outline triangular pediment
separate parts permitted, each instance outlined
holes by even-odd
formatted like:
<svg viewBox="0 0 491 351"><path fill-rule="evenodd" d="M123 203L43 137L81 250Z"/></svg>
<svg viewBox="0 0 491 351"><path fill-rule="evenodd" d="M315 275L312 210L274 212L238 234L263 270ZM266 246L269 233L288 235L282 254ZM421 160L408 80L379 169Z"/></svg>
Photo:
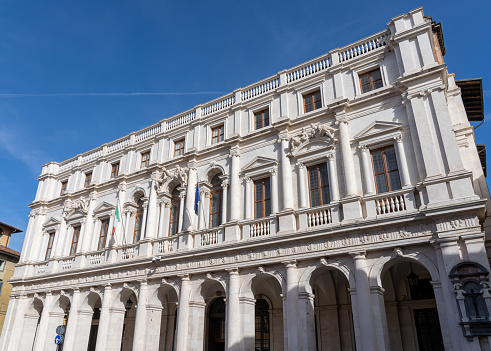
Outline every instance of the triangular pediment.
<svg viewBox="0 0 491 351"><path fill-rule="evenodd" d="M368 126L359 133L353 138L356 140L360 140L372 138L376 138L382 135L387 134L395 133L400 131L402 127L402 123L393 122L379 121L375 121Z"/></svg>
<svg viewBox="0 0 491 351"><path fill-rule="evenodd" d="M61 222L61 221L53 217L50 217L43 225L42 224L43 228L51 227L59 225Z"/></svg>
<svg viewBox="0 0 491 351"><path fill-rule="evenodd" d="M245 172L252 171L257 169L275 166L277 165L277 161L274 159L261 156L257 156L251 161L242 168L242 171Z"/></svg>
<svg viewBox="0 0 491 351"><path fill-rule="evenodd" d="M333 145L332 140L326 137L317 138L311 139L295 147L291 153L292 156L297 157L313 153L316 153L331 150L333 149Z"/></svg>
<svg viewBox="0 0 491 351"><path fill-rule="evenodd" d="M94 213L96 214L104 212L113 211L115 210L115 206L110 204L106 202L102 202L98 207L94 209Z"/></svg>
<svg viewBox="0 0 491 351"><path fill-rule="evenodd" d="M86 216L86 212L83 211L79 209L75 209L71 211L66 215L66 221L75 220L82 218Z"/></svg>

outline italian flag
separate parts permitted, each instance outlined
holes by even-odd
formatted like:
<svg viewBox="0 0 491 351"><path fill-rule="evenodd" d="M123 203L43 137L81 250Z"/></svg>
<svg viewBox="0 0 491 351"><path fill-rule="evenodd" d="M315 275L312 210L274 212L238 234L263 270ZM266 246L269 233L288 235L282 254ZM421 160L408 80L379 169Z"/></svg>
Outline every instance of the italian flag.
<svg viewBox="0 0 491 351"><path fill-rule="evenodd" d="M116 209L115 214L113 220L112 236L113 235L114 235L121 221L120 209L119 202L119 200L116 207Z"/></svg>

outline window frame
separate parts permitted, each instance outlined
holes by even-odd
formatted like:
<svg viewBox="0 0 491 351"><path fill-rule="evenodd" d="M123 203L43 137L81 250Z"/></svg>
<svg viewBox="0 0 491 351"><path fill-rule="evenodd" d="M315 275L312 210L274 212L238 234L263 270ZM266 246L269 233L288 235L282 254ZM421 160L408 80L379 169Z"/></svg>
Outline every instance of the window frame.
<svg viewBox="0 0 491 351"><path fill-rule="evenodd" d="M169 228L168 230L169 236L177 235L179 232L179 225L180 203L180 191L176 188L172 191L171 196L170 208L169 221ZM176 206L177 208L177 215L174 222L172 217L173 211L173 207ZM175 225L176 230L175 233L172 232L172 224L176 224ZM177 194L173 193L177 192Z"/></svg>
<svg viewBox="0 0 491 351"><path fill-rule="evenodd" d="M360 94L364 94L368 93L377 89L383 88L385 86L384 82L384 78L381 67L377 66L365 71L357 73L359 85L358 84ZM374 81L372 78L372 73L378 71L380 75L380 79L378 79ZM369 80L369 82L365 84L362 84L361 79L368 74ZM381 85L380 87L374 88L374 82L379 81L380 81ZM370 88L369 90L364 92L362 87L367 85L368 84Z"/></svg>
<svg viewBox="0 0 491 351"><path fill-rule="evenodd" d="M271 177L266 177L252 180L253 182L254 200L253 204L254 208L254 219L266 218L270 216L272 212L272 191L271 187L272 187ZM261 182L262 186L262 190L263 198L257 202L256 197L256 185ZM256 204L261 202L262 206L262 214L259 218L257 215L256 208ZM265 189L266 189L264 182L269 180L269 193L270 197L266 199L266 193ZM265 204L269 199L270 205L269 204L270 209L270 213L266 215L266 208Z"/></svg>
<svg viewBox="0 0 491 351"><path fill-rule="evenodd" d="M143 229L143 217L145 209L144 210L145 206L144 201L140 198L137 202L137 210L135 214L134 230L133 235L133 239L132 243L134 243L138 242L142 239L141 236ZM137 229L138 217L140 213L141 215L141 226L139 230L140 233L139 234L138 240L135 241L136 237ZM138 206L138 203L141 199L142 202L141 206L142 207Z"/></svg>
<svg viewBox="0 0 491 351"><path fill-rule="evenodd" d="M322 108L323 107L322 94L320 87L319 89L313 90L308 92L302 93L303 108L303 112L304 114L309 113ZM308 111L307 110L306 98L310 98L308 97L312 98L312 102L307 105L312 105L312 109ZM319 94L319 100L314 100L314 98L317 93ZM316 102L319 102L320 106L316 108Z"/></svg>
<svg viewBox="0 0 491 351"><path fill-rule="evenodd" d="M116 178L119 174L120 163L119 161L111 164L111 168L110 179L112 179Z"/></svg>
<svg viewBox="0 0 491 351"><path fill-rule="evenodd" d="M271 125L270 120L271 122L270 111L269 107L253 112L253 118L254 130L262 129ZM262 126L258 127L257 126L257 121L258 123L257 116L260 115L261 117L260 121ZM265 118L265 112L267 112L267 118ZM266 119L268 124L265 125L265 121Z"/></svg>
<svg viewBox="0 0 491 351"><path fill-rule="evenodd" d="M175 157L182 156L184 153L185 138L179 138L181 139L174 140L174 152L173 156ZM179 152L176 152L177 151Z"/></svg>
<svg viewBox="0 0 491 351"><path fill-rule="evenodd" d="M224 141L225 128L224 124L220 124L220 125L213 127L211 127L211 144L217 144L223 141ZM218 129L218 134L215 138L214 133L216 131L217 131ZM216 137L216 141L215 139Z"/></svg>
<svg viewBox="0 0 491 351"><path fill-rule="evenodd" d="M100 230L98 243L97 247L97 251L100 251L105 249L108 235L109 228L109 224L110 218L102 218L101 220L100 218L101 224L101 228ZM103 236L103 233L104 225L107 223L105 234ZM101 247L101 239L103 239L103 244L101 249Z"/></svg>
<svg viewBox="0 0 491 351"><path fill-rule="evenodd" d="M141 156L140 163L140 169L148 167L150 163L150 150L142 152L141 151L140 158Z"/></svg>
<svg viewBox="0 0 491 351"><path fill-rule="evenodd" d="M45 257L45 261L49 260L53 249L53 246L56 232L49 232L48 235L48 240Z"/></svg>
<svg viewBox="0 0 491 351"><path fill-rule="evenodd" d="M60 194L59 194L60 196L65 194L67 190L68 182L68 180L64 180L66 181L61 181L61 185Z"/></svg>
<svg viewBox="0 0 491 351"><path fill-rule="evenodd" d="M72 241L70 247L69 256L72 256L76 254L77 249L80 236L81 229L81 225L77 225L73 227Z"/></svg>
<svg viewBox="0 0 491 351"><path fill-rule="evenodd" d="M86 172L85 175L84 188L86 188L91 185L93 172L91 170L90 172Z"/></svg>
<svg viewBox="0 0 491 351"><path fill-rule="evenodd" d="M305 166L307 171L308 184L309 202L311 208L321 206L328 205L332 201L331 196L330 182L329 171L328 167L327 162L315 164L309 166ZM318 183L316 188L311 188L310 173L310 169L314 168L317 170L317 183ZM319 205L315 206L312 205L312 198L311 191L318 188L319 194ZM324 166L326 170L327 185L322 186L321 181L321 175L320 166ZM322 188L327 188L329 201L325 203L322 195Z"/></svg>
<svg viewBox="0 0 491 351"><path fill-rule="evenodd" d="M373 174L375 186L376 194L382 194L402 189L402 185L400 177L399 161L397 158L397 154L395 146L392 144L372 149L370 149L370 156ZM396 169L389 171L387 167L387 163L385 154L384 149L392 148L394 152L394 159L396 163ZM384 168L383 172L376 173L373 158L373 152L381 151L382 156L383 168ZM389 174L393 172L397 172L398 174L400 189L391 189ZM384 174L384 176L387 188L387 192L379 192L377 181L377 175L382 175L380 174Z"/></svg>
<svg viewBox="0 0 491 351"><path fill-rule="evenodd" d="M210 182L212 186L210 193L210 198L209 219L209 228L215 228L221 225L222 224L223 202L223 180L220 179L220 183L216 184L214 184ZM217 212L212 212L213 204L213 195L216 195L214 194L218 194L218 201L219 203ZM216 226L212 226L212 216L217 214L218 218L218 223Z"/></svg>

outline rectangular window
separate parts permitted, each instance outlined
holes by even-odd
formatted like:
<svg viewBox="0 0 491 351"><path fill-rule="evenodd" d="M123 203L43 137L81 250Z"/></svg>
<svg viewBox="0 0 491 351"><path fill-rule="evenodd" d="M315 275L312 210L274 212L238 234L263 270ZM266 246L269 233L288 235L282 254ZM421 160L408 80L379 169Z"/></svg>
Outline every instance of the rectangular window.
<svg viewBox="0 0 491 351"><path fill-rule="evenodd" d="M92 172L89 172L85 174L85 178L84 187L88 187L91 184Z"/></svg>
<svg viewBox="0 0 491 351"><path fill-rule="evenodd" d="M271 200L270 181L269 177L261 180L254 181L254 200L255 218L261 218L269 216L271 213Z"/></svg>
<svg viewBox="0 0 491 351"><path fill-rule="evenodd" d="M181 139L174 142L174 156L178 156L183 155L184 151L184 139Z"/></svg>
<svg viewBox="0 0 491 351"><path fill-rule="evenodd" d="M178 226L180 207L180 195L179 190L175 189L172 193L170 216L169 231L169 235L174 235L178 233Z"/></svg>
<svg viewBox="0 0 491 351"><path fill-rule="evenodd" d="M398 167L394 147L392 146L386 147L371 151L372 160L377 193L383 193L401 189Z"/></svg>
<svg viewBox="0 0 491 351"><path fill-rule="evenodd" d="M214 128L212 128L212 144L215 144L224 140L224 125L219 126Z"/></svg>
<svg viewBox="0 0 491 351"><path fill-rule="evenodd" d="M68 181L63 181L61 182L61 186L60 195L66 194L65 193L67 189L67 185Z"/></svg>
<svg viewBox="0 0 491 351"><path fill-rule="evenodd" d="M330 202L330 193L328 177L327 168L327 164L323 163L312 167L308 167L309 187L310 203L311 207L314 207L329 204Z"/></svg>
<svg viewBox="0 0 491 351"><path fill-rule="evenodd" d="M147 167L149 165L150 157L150 151L146 151L148 152L141 153L141 163L140 168Z"/></svg>
<svg viewBox="0 0 491 351"><path fill-rule="evenodd" d="M55 233L49 233L48 243L45 258L45 260L48 260L50 258L53 246L55 235Z"/></svg>
<svg viewBox="0 0 491 351"><path fill-rule="evenodd" d="M375 70L359 75L361 89L362 93L365 93L379 88L383 86L383 84L381 76L380 69L375 69Z"/></svg>
<svg viewBox="0 0 491 351"><path fill-rule="evenodd" d="M269 126L269 109L265 109L254 114L255 118L255 128L256 130L264 127Z"/></svg>
<svg viewBox="0 0 491 351"><path fill-rule="evenodd" d="M321 97L320 90L317 90L317 91L303 95L304 107L304 113L305 113L318 109L322 107Z"/></svg>
<svg viewBox="0 0 491 351"><path fill-rule="evenodd" d="M111 174L110 178L115 178L117 177L119 173L119 169L120 163L118 162L113 164L112 165L111 170Z"/></svg>
<svg viewBox="0 0 491 351"><path fill-rule="evenodd" d="M73 228L73 236L71 245L70 250L70 256L74 255L76 252L77 247L80 234L80 231L81 227L79 226L77 226Z"/></svg>
<svg viewBox="0 0 491 351"><path fill-rule="evenodd" d="M107 237L109 225L109 219L104 219L102 220L101 221L101 227L98 245L98 249L96 250L102 250L105 248Z"/></svg>

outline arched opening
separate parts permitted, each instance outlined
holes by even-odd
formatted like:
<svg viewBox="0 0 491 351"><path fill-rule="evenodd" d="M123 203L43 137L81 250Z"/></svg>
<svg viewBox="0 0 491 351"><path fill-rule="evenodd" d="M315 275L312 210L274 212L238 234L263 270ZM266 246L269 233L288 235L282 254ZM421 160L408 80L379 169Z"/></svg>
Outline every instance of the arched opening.
<svg viewBox="0 0 491 351"><path fill-rule="evenodd" d="M137 301L136 297L134 293L131 293L127 298L123 297L125 294L121 295L122 299L121 300L124 304L124 315L122 332L121 343L121 351L131 351L133 346L133 342L135 322Z"/></svg>
<svg viewBox="0 0 491 351"><path fill-rule="evenodd" d="M268 302L264 298L260 298L256 300L255 307L255 351L270 351L270 317L269 319L270 310Z"/></svg>
<svg viewBox="0 0 491 351"><path fill-rule="evenodd" d="M34 298L24 317L24 321L23 328L24 331L23 336L20 340L19 349L22 350L33 350L34 345L38 333L38 329L41 316L43 312L43 303L40 299Z"/></svg>
<svg viewBox="0 0 491 351"><path fill-rule="evenodd" d="M355 350L355 334L353 320L353 313L351 301L351 296L349 292L349 283L344 273L335 268L323 267L314 271L310 280L313 295L315 340L316 342L314 349L325 351L338 350Z"/></svg>
<svg viewBox="0 0 491 351"><path fill-rule="evenodd" d="M178 296L176 290L170 285L162 285L155 290L148 300L146 322L146 350L172 351L175 349L176 337L177 308Z"/></svg>
<svg viewBox="0 0 491 351"><path fill-rule="evenodd" d="M173 190L171 194L171 206L170 210L169 231L169 235L174 235L178 233L179 231L179 224L180 202L180 193L177 185Z"/></svg>
<svg viewBox="0 0 491 351"><path fill-rule="evenodd" d="M91 320L89 336L88 345L87 351L95 351L98 333L100 317L101 307L101 302L99 298L93 307L93 311Z"/></svg>
<svg viewBox="0 0 491 351"><path fill-rule="evenodd" d="M222 179L220 178L221 174L217 174L211 179L211 183L212 187L211 190L210 203L209 224L210 228L217 227L222 224L222 216L223 196Z"/></svg>
<svg viewBox="0 0 491 351"><path fill-rule="evenodd" d="M284 349L286 335L284 335L284 303L287 301L282 298L282 286L279 281L282 276L274 276L273 273L261 273L248 278L244 282L241 288L240 307L243 314L241 327L243 336L242 344L245 350L259 350L264 351Z"/></svg>
<svg viewBox="0 0 491 351"><path fill-rule="evenodd" d="M214 299L210 305L208 312L208 351L221 351L225 350L225 332L226 328L225 319L226 308L225 301L223 297L219 297Z"/></svg>
<svg viewBox="0 0 491 351"><path fill-rule="evenodd" d="M388 336L391 350L405 350L434 351L444 350L444 347L434 292L429 271L422 265L410 260L403 261L399 260L384 268L381 276L382 286L384 290L385 313L387 320Z"/></svg>
<svg viewBox="0 0 491 351"><path fill-rule="evenodd" d="M85 296L82 301L78 310L78 314L76 322L76 330L75 335L71 336L65 340L65 347L70 348L77 344L77 348L83 349L89 351L95 351L97 339L100 315L101 303L101 297L95 292L89 291ZM69 345L70 342L74 344Z"/></svg>

